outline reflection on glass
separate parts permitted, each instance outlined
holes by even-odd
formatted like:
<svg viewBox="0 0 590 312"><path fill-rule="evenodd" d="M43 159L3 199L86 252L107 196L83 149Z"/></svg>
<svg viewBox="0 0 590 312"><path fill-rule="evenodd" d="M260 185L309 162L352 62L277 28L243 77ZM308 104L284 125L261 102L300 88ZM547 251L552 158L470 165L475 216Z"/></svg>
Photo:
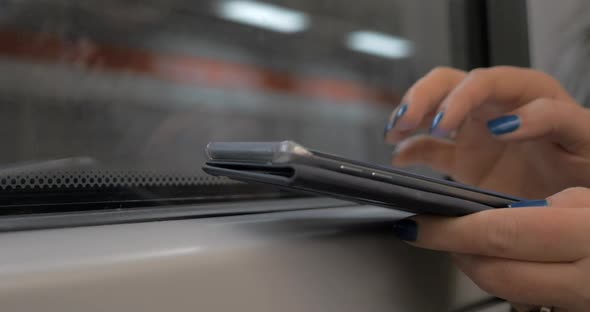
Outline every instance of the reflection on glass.
<svg viewBox="0 0 590 312"><path fill-rule="evenodd" d="M412 52L411 42L405 39L398 37L372 31L355 31L349 35L347 42L350 49L361 52L378 56L395 59L400 58L405 58L410 56Z"/></svg>
<svg viewBox="0 0 590 312"><path fill-rule="evenodd" d="M225 19L236 22L259 27L270 30L286 33L292 33L301 31L307 28L309 24L309 19L307 15L301 12L277 6L254 1L232 0L222 1L218 4L218 14Z"/></svg>
<svg viewBox="0 0 590 312"><path fill-rule="evenodd" d="M155 202L163 198L170 204L185 200L224 200L233 197L242 199L256 197L256 190L206 176L200 169L205 159L203 148L212 140L293 140L312 148L361 160L385 163L389 161L391 148L382 143L382 127L407 87L427 70L436 65L448 65L448 54L443 45L448 41L446 1L434 3L427 1L280 0L263 2L237 0L215 1L164 0L52 1L3 1L0 16L0 137L4 143L0 163L6 174L0 177L0 206L23 206L47 201L37 196L44 193L60 204L81 198L80 192L86 192L85 201L119 203L125 200L149 199ZM83 165L67 159L92 159ZM31 172L31 168L44 168L50 163L52 169ZM266 190L265 197L277 196L275 191ZM420 18L425 12L434 12L426 19ZM28 168L26 172L14 172L15 168Z"/></svg>

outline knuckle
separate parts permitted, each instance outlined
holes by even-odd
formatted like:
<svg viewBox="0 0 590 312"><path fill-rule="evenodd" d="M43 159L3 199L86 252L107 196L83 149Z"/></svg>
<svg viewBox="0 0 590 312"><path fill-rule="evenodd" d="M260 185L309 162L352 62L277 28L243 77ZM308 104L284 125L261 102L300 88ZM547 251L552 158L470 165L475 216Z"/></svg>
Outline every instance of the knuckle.
<svg viewBox="0 0 590 312"><path fill-rule="evenodd" d="M486 71L494 75L503 76L512 76L516 75L520 72L527 71L532 71L532 70L525 68L512 66L504 65L499 65L501 66L496 66L485 69L488 70Z"/></svg>
<svg viewBox="0 0 590 312"><path fill-rule="evenodd" d="M465 72L460 70L449 67L441 66L434 68L416 82L409 92L413 96L426 96L434 91L447 87L457 82L457 79L461 80L465 77Z"/></svg>
<svg viewBox="0 0 590 312"><path fill-rule="evenodd" d="M535 74L539 76L540 79L549 85L552 86L556 87L561 85L558 80L557 80L552 76L551 75L541 71L534 71Z"/></svg>
<svg viewBox="0 0 590 312"><path fill-rule="evenodd" d="M563 194L569 196L578 196L583 195L581 196L586 196L590 195L589 188L578 186L576 187L571 187L566 189L559 193L559 194Z"/></svg>
<svg viewBox="0 0 590 312"><path fill-rule="evenodd" d="M551 205L560 203L565 204L571 204L576 201L584 200L584 202L590 199L590 189L585 187L570 187L558 193L548 197L547 199Z"/></svg>
<svg viewBox="0 0 590 312"><path fill-rule="evenodd" d="M489 68L489 70L500 71L509 71L514 70L519 68L517 67L505 65L498 65L500 66L496 66Z"/></svg>
<svg viewBox="0 0 590 312"><path fill-rule="evenodd" d="M493 77L489 74L495 70L493 69L482 68L478 68L469 72L468 76L465 80L465 86L464 84L465 89L471 91L472 95L483 93L490 88L493 83Z"/></svg>
<svg viewBox="0 0 590 312"><path fill-rule="evenodd" d="M454 73L458 71L457 70L450 67L442 66L438 66L434 68L426 75L429 76L446 76Z"/></svg>
<svg viewBox="0 0 590 312"><path fill-rule="evenodd" d="M411 89L410 92L413 96L419 96L425 93L427 94L430 92L424 92L431 88L432 88L433 84L437 86L439 85L438 81L443 81L448 80L447 78L453 75L457 70L449 67L440 66L434 68L428 73L417 81Z"/></svg>
<svg viewBox="0 0 590 312"><path fill-rule="evenodd" d="M564 196L568 198L574 197L585 196L589 196L590 194L590 189L580 186L574 186L576 187L571 187L564 190L550 197L551 198L559 197Z"/></svg>
<svg viewBox="0 0 590 312"><path fill-rule="evenodd" d="M535 77L539 84L544 88L548 90L552 90L550 98L554 98L569 99L569 96L567 96L567 92L563 89L562 84L555 78L551 75L547 73L538 70L528 69L524 69L531 74L531 78Z"/></svg>
<svg viewBox="0 0 590 312"><path fill-rule="evenodd" d="M468 75L468 78L471 80L477 80L486 79L490 72L494 70L494 69L481 68L477 68L472 70L471 70Z"/></svg>

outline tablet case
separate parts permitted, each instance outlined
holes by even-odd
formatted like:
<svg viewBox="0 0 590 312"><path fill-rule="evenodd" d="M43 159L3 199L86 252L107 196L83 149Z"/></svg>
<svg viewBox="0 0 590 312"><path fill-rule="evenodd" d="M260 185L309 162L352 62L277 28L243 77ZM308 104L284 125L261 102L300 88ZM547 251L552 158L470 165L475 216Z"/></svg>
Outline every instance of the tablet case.
<svg viewBox="0 0 590 312"><path fill-rule="evenodd" d="M215 161L209 161L202 169L209 174L227 177L238 181L268 184L282 188L338 198L364 204L375 205L420 214L429 214L449 216L460 216L495 208L506 207L511 203L508 201L496 207L454 197L409 188L393 184L309 166L298 164L278 165Z"/></svg>

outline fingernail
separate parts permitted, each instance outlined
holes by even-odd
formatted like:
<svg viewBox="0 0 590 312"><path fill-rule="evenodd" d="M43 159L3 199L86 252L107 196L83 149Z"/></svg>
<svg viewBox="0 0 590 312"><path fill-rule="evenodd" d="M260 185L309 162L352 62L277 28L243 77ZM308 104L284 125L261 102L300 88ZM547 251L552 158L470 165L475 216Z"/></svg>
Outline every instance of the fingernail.
<svg viewBox="0 0 590 312"><path fill-rule="evenodd" d="M430 130L430 134L435 135L442 135L445 133L439 129L438 128L438 127L444 116L444 112L442 111L436 114L431 125Z"/></svg>
<svg viewBox="0 0 590 312"><path fill-rule="evenodd" d="M408 108L408 104L404 103L405 104L402 104L398 110L395 115L394 121L399 119L400 118L407 112Z"/></svg>
<svg viewBox="0 0 590 312"><path fill-rule="evenodd" d="M488 129L495 135L503 135L512 132L516 130L520 127L521 123L520 117L516 115L506 115L508 116L503 116L490 121L487 124Z"/></svg>
<svg viewBox="0 0 590 312"><path fill-rule="evenodd" d="M384 130L384 136L386 136L389 131L394 128L398 120L407 112L408 108L408 104L405 104L401 105L394 116L394 117L386 126Z"/></svg>
<svg viewBox="0 0 590 312"><path fill-rule="evenodd" d="M509 208L515 208L534 207L545 207L549 205L547 200L524 200L526 201L522 201L514 203L510 205L509 204Z"/></svg>
<svg viewBox="0 0 590 312"><path fill-rule="evenodd" d="M398 238L402 240L411 242L416 241L418 232L418 226L415 220L405 219L399 221L395 223L393 227L394 233Z"/></svg>
<svg viewBox="0 0 590 312"><path fill-rule="evenodd" d="M384 139L390 131L394 128L396 122L395 118L395 116L393 120L388 122L384 129L384 134L383 132Z"/></svg>

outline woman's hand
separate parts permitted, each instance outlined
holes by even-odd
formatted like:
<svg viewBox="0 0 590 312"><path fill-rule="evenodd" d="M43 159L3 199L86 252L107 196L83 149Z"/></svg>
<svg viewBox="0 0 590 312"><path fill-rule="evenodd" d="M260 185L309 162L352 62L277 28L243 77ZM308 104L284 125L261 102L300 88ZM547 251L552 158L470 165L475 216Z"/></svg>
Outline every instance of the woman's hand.
<svg viewBox="0 0 590 312"><path fill-rule="evenodd" d="M590 112L576 103L554 79L538 71L508 67L475 70L469 73L447 68L436 69L416 83L405 96L401 106L394 112L386 129L386 141L393 143L401 142L398 146L393 164L397 166L424 164L448 174L457 181L497 191L529 198L542 198L571 186L590 185ZM419 130L431 128L432 136L409 137Z"/></svg>
<svg viewBox="0 0 590 312"><path fill-rule="evenodd" d="M429 249L451 252L459 268L467 275L482 289L498 297L520 304L556 307L572 312L590 310L590 189L580 188L568 189L550 197L545 201L530 202L527 204L541 207L513 208L489 210L458 218L449 218L421 216L403 220L396 224L395 231L400 238L416 246Z"/></svg>

